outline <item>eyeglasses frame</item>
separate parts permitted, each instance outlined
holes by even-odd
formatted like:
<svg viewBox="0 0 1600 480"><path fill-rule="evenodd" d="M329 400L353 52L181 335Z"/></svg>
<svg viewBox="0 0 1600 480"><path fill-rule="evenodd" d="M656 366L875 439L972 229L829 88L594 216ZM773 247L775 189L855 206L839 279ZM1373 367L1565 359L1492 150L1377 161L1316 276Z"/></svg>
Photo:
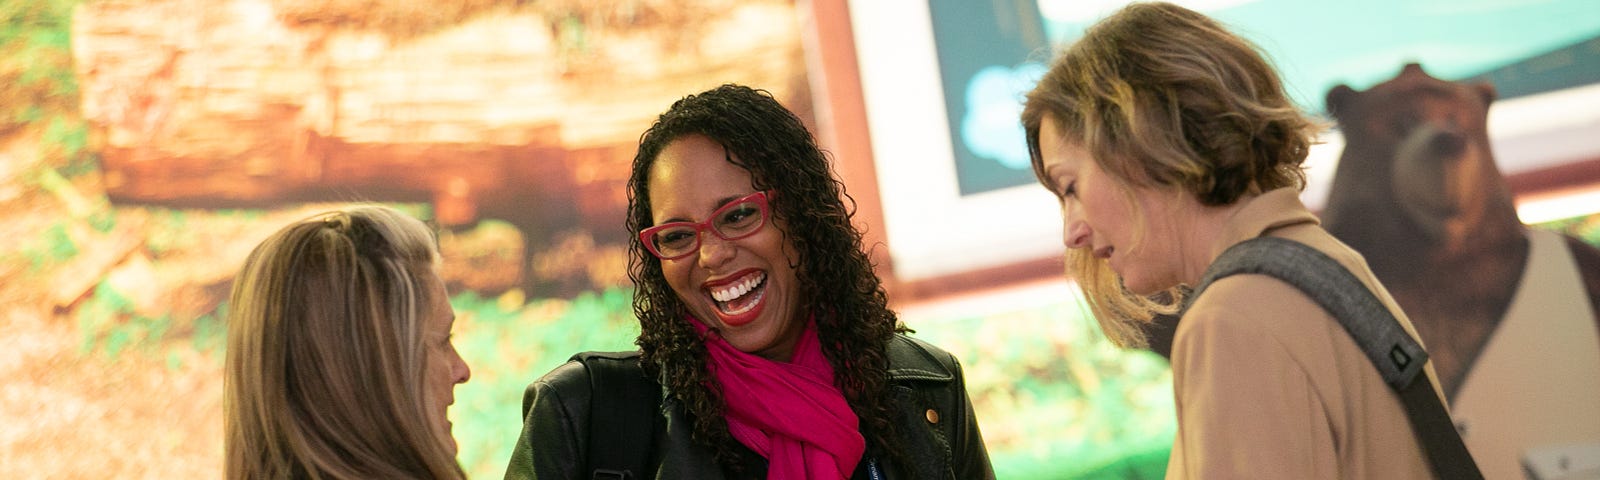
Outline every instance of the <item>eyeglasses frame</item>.
<svg viewBox="0 0 1600 480"><path fill-rule="evenodd" d="M763 230L769 221L771 213L770 205L771 197L775 195L774 190L762 190L730 201L717 208L704 221L698 222L682 221L659 224L640 230L639 239L647 251L663 261L683 259L697 253L702 245L702 233L709 230L720 239L726 241L732 241L750 237ZM747 233L732 237L725 236L711 224L728 209L752 199L756 200L756 205L760 212L762 223ZM657 232L668 228L680 226L689 227L695 230L695 247L680 255L668 257L661 254L651 239Z"/></svg>

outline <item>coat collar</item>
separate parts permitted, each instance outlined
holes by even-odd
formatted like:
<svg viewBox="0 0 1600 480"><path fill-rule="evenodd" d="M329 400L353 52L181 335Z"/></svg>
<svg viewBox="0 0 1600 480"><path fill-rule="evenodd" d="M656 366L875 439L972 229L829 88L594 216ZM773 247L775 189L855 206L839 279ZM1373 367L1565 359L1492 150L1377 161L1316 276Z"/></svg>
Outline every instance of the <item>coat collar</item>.
<svg viewBox="0 0 1600 480"><path fill-rule="evenodd" d="M1299 199L1299 191L1292 187L1285 187L1266 192L1255 197L1242 200L1243 206L1229 218L1220 237L1212 247L1211 256L1213 260L1230 247L1238 243L1261 236L1272 230L1286 226L1304 224L1316 225L1320 223L1317 217L1309 211Z"/></svg>
<svg viewBox="0 0 1600 480"><path fill-rule="evenodd" d="M955 367L953 358L948 354L936 349L922 341L898 333L888 345L889 366L888 371L892 382L917 381L949 382L954 380Z"/></svg>

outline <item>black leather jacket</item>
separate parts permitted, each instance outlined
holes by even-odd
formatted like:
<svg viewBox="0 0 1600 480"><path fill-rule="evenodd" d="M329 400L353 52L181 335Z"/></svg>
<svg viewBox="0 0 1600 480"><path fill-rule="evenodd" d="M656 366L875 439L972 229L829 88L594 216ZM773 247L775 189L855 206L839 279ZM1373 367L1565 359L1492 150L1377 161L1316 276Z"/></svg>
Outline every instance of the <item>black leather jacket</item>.
<svg viewBox="0 0 1600 480"><path fill-rule="evenodd" d="M995 478L964 385L961 369L954 356L922 341L898 334L889 346L891 390L900 408L897 423L901 443L916 471L910 479L990 479ZM523 404L524 427L506 471L506 479L590 479L592 474L587 465L591 390L587 368L573 360L537 380L526 389ZM692 426L682 406L662 389L649 468L640 478L709 480L730 478L712 458L712 453L691 441ZM766 460L739 445L747 477L765 478ZM854 478L867 478L864 458ZM884 479L904 480L886 471ZM865 457L875 457L870 443ZM622 358L637 358L637 351Z"/></svg>

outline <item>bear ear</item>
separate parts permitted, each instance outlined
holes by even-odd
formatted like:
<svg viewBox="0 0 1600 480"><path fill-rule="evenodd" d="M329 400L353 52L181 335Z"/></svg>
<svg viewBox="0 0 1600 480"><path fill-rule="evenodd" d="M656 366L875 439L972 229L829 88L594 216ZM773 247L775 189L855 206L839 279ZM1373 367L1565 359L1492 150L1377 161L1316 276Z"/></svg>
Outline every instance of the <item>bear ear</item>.
<svg viewBox="0 0 1600 480"><path fill-rule="evenodd" d="M1485 105L1487 105L1493 102L1497 99L1497 90L1492 83L1486 82L1479 82L1470 86L1479 94Z"/></svg>
<svg viewBox="0 0 1600 480"><path fill-rule="evenodd" d="M1342 83L1332 88L1327 94L1325 107L1329 114L1338 117L1349 105L1354 99L1357 94L1355 90Z"/></svg>

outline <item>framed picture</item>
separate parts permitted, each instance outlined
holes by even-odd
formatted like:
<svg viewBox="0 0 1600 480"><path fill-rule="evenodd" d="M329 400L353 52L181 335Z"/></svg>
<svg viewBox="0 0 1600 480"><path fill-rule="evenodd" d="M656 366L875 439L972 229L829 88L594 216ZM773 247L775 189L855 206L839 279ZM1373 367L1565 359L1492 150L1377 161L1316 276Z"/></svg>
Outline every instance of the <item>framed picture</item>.
<svg viewBox="0 0 1600 480"><path fill-rule="evenodd" d="M1061 255L1060 222L1054 220L1058 207L1050 193L1034 184L1018 118L1021 96L1037 80L1049 51L1036 5L1032 2L930 2L922 0L851 1L850 8L888 240L896 277L903 282L915 282Z"/></svg>

